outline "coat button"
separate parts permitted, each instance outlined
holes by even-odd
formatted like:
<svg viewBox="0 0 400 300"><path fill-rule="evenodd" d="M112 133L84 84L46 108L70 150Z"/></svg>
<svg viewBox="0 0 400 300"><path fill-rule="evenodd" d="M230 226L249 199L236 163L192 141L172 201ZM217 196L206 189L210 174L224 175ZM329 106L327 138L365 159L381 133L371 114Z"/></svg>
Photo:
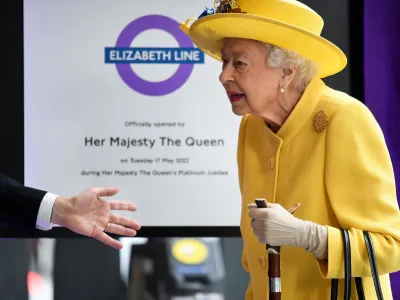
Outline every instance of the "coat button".
<svg viewBox="0 0 400 300"><path fill-rule="evenodd" d="M274 159L273 157L270 157L268 164L270 169L272 170L274 167L274 162L275 164Z"/></svg>
<svg viewBox="0 0 400 300"><path fill-rule="evenodd" d="M264 269L266 266L266 258L264 256L260 256L259 259L259 263L262 269Z"/></svg>

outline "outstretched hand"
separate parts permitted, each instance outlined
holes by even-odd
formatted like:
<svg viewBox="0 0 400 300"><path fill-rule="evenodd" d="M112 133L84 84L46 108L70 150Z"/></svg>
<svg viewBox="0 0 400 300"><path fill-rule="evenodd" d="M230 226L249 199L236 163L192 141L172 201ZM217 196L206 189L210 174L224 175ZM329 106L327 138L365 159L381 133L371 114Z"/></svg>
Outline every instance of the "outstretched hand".
<svg viewBox="0 0 400 300"><path fill-rule="evenodd" d="M118 188L112 187L108 188L91 188L71 198L57 198L54 205L52 219L52 223L65 227L76 233L96 239L105 244L120 250L123 246L121 242L110 237L107 233L111 233L124 236L135 236L137 232L140 228L140 224L136 221L132 219L114 214L109 211L114 210L136 211L136 207L133 203L112 200L108 201L101 198L112 196L118 193Z"/></svg>

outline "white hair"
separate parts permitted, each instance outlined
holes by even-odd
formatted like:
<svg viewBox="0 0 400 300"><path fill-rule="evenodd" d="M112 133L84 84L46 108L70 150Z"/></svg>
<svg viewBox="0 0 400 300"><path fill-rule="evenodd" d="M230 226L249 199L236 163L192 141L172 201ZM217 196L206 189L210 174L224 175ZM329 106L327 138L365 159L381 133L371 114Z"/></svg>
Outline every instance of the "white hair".
<svg viewBox="0 0 400 300"><path fill-rule="evenodd" d="M292 69L297 66L297 70L294 78L293 79L295 85L297 89L301 92L305 90L312 79L316 76L317 72L317 67L315 63L299 54L293 51L281 48L277 46L265 43L265 44L269 50L268 53L267 62L268 66L273 67L280 67L284 69Z"/></svg>

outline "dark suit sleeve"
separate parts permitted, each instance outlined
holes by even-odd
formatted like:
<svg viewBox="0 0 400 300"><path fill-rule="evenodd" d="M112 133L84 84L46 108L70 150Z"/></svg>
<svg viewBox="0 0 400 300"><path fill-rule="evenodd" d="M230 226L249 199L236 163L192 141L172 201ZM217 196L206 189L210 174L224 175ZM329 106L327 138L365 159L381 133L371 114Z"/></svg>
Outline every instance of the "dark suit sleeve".
<svg viewBox="0 0 400 300"><path fill-rule="evenodd" d="M5 222L8 224L16 226L22 229L31 231L35 230L37 217L40 205L46 193L46 191L26 187L17 181L1 173L0 174L0 220Z"/></svg>

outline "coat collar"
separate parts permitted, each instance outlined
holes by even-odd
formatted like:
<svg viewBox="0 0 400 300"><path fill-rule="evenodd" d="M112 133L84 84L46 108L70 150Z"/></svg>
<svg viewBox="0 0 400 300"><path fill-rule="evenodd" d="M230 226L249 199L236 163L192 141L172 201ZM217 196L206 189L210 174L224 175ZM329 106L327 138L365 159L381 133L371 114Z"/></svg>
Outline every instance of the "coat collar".
<svg viewBox="0 0 400 300"><path fill-rule="evenodd" d="M289 116L282 126L276 134L269 129L267 125L263 122L265 129L266 133L270 140L277 142L277 140L284 145L287 145L297 134L304 126L305 124L313 115L316 107L326 86L324 82L319 78L314 78L309 84L304 92L302 96Z"/></svg>

